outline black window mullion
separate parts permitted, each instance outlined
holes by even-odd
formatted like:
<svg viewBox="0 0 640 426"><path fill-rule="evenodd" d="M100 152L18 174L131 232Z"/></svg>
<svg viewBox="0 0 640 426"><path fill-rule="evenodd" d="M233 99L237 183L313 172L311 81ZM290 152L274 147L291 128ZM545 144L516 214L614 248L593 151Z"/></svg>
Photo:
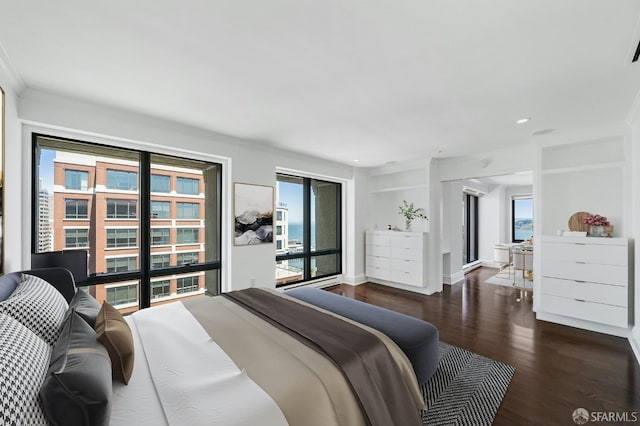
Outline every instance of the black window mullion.
<svg viewBox="0 0 640 426"><path fill-rule="evenodd" d="M140 177L139 188L140 205L139 212L140 246L139 256L141 276L139 292L141 309L149 307L151 299L150 278L150 264L151 239L150 235L151 231L150 222L150 185L151 167L150 154L143 151L140 155Z"/></svg>
<svg viewBox="0 0 640 426"><path fill-rule="evenodd" d="M303 218L304 262L304 279L307 281L311 279L311 214L310 210L311 192L311 178L303 178Z"/></svg>

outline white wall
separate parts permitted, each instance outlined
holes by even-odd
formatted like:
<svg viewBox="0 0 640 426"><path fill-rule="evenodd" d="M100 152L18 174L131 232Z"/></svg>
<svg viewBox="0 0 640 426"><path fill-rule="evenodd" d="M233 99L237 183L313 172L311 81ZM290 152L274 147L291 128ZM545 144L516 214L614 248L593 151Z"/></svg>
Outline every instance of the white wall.
<svg viewBox="0 0 640 426"><path fill-rule="evenodd" d="M504 233L500 231L504 228L504 223L505 219L503 206L505 199L505 186L501 185L495 185L490 187L489 192L479 199L479 258L482 262L483 266L494 266L493 261L493 247L497 244L505 242Z"/></svg>
<svg viewBox="0 0 640 426"><path fill-rule="evenodd" d="M22 197L21 180L21 164L16 159L20 157L21 142L20 137L20 128L18 120L18 100L16 92L21 89L22 84L0 57L0 86L5 92L5 121L4 198L3 202L4 208L4 227L3 232L4 246L4 271L19 270L23 265L21 256L23 240L21 231L23 220L29 221L29 216L24 219L20 207ZM31 240L26 240L26 245Z"/></svg>
<svg viewBox="0 0 640 426"><path fill-rule="evenodd" d="M223 290L247 288L254 279L257 286L274 287L275 249L273 244L234 247L231 242L232 220L231 186L234 181L274 186L276 168L294 170L343 182L347 197L353 198L364 178L351 167L291 152L269 148L258 143L228 136L120 109L34 90L26 90L19 101L19 116L24 124L21 137L13 137L13 147L7 150L6 163L12 165L10 185L16 201L22 199L22 206L5 209L14 212L6 227L15 230L7 239L14 252L9 270L27 267L30 254L30 197L20 197L20 187L23 194L29 194L31 190L31 131L40 131L44 133L106 143L116 146L129 146L133 144L155 152L175 153L188 157L218 159L223 165L223 187L226 191L223 216L223 266ZM364 250L363 230L356 229L356 214L360 198L348 202L345 196L345 260L344 271L346 275L353 277L364 274L364 261L359 262L357 252ZM15 117L7 122L16 123ZM15 124L13 132L19 131Z"/></svg>

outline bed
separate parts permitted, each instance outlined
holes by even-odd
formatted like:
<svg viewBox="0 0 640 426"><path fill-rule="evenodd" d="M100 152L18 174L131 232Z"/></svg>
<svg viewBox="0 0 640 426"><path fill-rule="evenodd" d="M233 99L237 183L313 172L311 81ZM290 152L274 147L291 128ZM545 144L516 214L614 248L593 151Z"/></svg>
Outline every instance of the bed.
<svg viewBox="0 0 640 426"><path fill-rule="evenodd" d="M65 424L158 425L168 424L211 425L310 425L421 424L419 413L423 403L412 366L402 351L383 333L274 291L253 289L225 296L203 297L142 310L122 319L129 330L133 354L128 361L122 361L105 338L110 312L85 293L65 285L51 286L50 281L60 282L66 276L64 270L54 274L35 271L6 275L0 278L0 377L5 394L1 401L0 424ZM312 324L314 328L331 330L319 342L310 340L307 329L291 331L280 316L284 311L295 322ZM351 333L355 336L373 336L378 345L358 352L346 340L359 340L340 333ZM264 316L267 309L275 310L270 320ZM121 372L129 368L129 375L124 381ZM94 325L86 317L96 317ZM330 355L335 350L346 355ZM268 300L273 307L261 306Z"/></svg>

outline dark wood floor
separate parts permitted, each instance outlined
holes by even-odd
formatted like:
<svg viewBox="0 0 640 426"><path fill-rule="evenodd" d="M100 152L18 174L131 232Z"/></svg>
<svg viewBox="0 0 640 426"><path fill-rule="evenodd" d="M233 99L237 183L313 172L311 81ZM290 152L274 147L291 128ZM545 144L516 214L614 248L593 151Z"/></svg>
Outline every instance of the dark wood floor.
<svg viewBox="0 0 640 426"><path fill-rule="evenodd" d="M467 274L464 282L451 286L445 285L443 293L427 296L370 283L357 286L339 285L328 290L426 320L439 328L440 340L514 366L516 371L495 419L494 425L523 425L532 424L551 425L574 424L571 413L579 407L592 411L637 412L640 419L640 368L626 339L536 320L530 296L518 302L515 289L483 282L497 271L491 268L480 268Z"/></svg>

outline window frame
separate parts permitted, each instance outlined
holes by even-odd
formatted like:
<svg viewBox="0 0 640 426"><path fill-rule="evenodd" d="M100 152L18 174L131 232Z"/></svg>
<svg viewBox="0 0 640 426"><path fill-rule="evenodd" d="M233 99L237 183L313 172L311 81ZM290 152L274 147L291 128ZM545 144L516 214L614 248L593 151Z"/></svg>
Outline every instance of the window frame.
<svg viewBox="0 0 640 426"><path fill-rule="evenodd" d="M73 169L66 169L64 170L65 174L65 181L64 186L66 190L79 191L87 191L89 188L89 172L85 170ZM69 187L67 181L68 183L67 172L71 172L79 174L85 174L87 177L86 182L87 180L87 186L86 188L82 188L82 179L79 180L80 187L79 188L75 188Z"/></svg>
<svg viewBox="0 0 640 426"><path fill-rule="evenodd" d="M532 206L532 221L533 219L533 211L534 213L533 204L533 196L529 195L515 196L515 195L511 197L511 237L512 243L521 243L526 240L520 239L516 239L515 230L516 232L515 223L516 220L515 215L516 201L525 200L531 200ZM532 233L533 236L533 230Z"/></svg>
<svg viewBox="0 0 640 426"><path fill-rule="evenodd" d="M106 188L110 190L123 191L138 191L139 184L138 177L138 172L123 170L110 169L106 168ZM118 187L119 181L115 178L121 176L126 174L127 188L125 189ZM114 179L116 182L116 187L109 186L110 182L109 176L110 172L115 173ZM134 186L135 187L131 188L131 175L134 175Z"/></svg>
<svg viewBox="0 0 640 426"><path fill-rule="evenodd" d="M165 194L169 194L171 191L171 178L170 176L156 173L152 173L151 175L150 188L150 192L155 193ZM154 186L154 177L166 178L168 185L167 184L167 189L166 191L162 190L157 190Z"/></svg>
<svg viewBox="0 0 640 426"><path fill-rule="evenodd" d="M185 177L177 176L176 179L176 193L182 195L187 195L196 196L200 194L199 181L196 179ZM184 181L191 181L191 185L195 180L195 182L197 186L196 192L183 192L182 190L184 185L180 183Z"/></svg>
<svg viewBox="0 0 640 426"><path fill-rule="evenodd" d="M89 248L89 229L87 228L66 228L65 231L65 249L82 249ZM69 232L67 231L76 231L76 234L75 239L77 244L78 238L77 231L85 231L86 233L87 242L85 246L77 245L71 246L67 245L68 237L67 233Z"/></svg>
<svg viewBox="0 0 640 426"><path fill-rule="evenodd" d="M178 201L176 204L176 220L200 220L200 203L196 202L192 202ZM180 213L184 211L184 209L188 204L192 209L195 205L196 214L194 217L188 216L190 217L180 217ZM193 213L193 210L190 212Z"/></svg>
<svg viewBox="0 0 640 426"><path fill-rule="evenodd" d="M122 198L106 198L106 204L105 217L108 219L117 219L132 220L137 219L137 200ZM118 216L118 206L126 203L127 216ZM113 216L109 216L109 204L114 202L114 212ZM135 206L134 210L134 214L135 215L131 216L131 205Z"/></svg>
<svg viewBox="0 0 640 426"><path fill-rule="evenodd" d="M81 198L68 198L64 197L65 207L65 214L64 219L77 220L81 220L88 219L88 210L89 212L88 203L89 200ZM71 202L75 202L75 215L69 216L68 213L68 207ZM86 212L84 216L80 216L78 212L79 210L79 202L84 202Z"/></svg>
<svg viewBox="0 0 640 426"><path fill-rule="evenodd" d="M343 184L339 182L325 180L313 177L298 176L285 173L276 173L276 180L280 176L298 179L302 179L303 189L303 236L304 248L301 252L282 254L277 254L275 258L276 262L295 259L303 259L304 267L303 279L276 284L276 288L284 287L294 284L335 276L342 274L343 263L342 256L342 200ZM336 197L336 248L311 251L311 193L313 181L333 184L337 186ZM323 255L335 255L337 258L337 272L311 276L311 260L315 257L325 256ZM277 200L278 204L282 200Z"/></svg>
<svg viewBox="0 0 640 426"><path fill-rule="evenodd" d="M150 216L152 220L170 220L171 216L171 203L170 201L158 200L151 200L150 203ZM153 216L159 214L156 212L154 212L153 207L154 204L159 205L165 205L169 207L166 211L166 216L164 215L165 211L164 209L161 210L162 216Z"/></svg>
<svg viewBox="0 0 640 426"><path fill-rule="evenodd" d="M137 228L106 228L105 231L106 242L105 247L107 249L123 249L136 248L138 240L137 235ZM118 236L118 231L127 231L126 241L125 245L120 245L125 238L121 236ZM117 235L110 236L111 233L115 233ZM131 233L133 230L133 239ZM110 239L112 241L110 244Z"/></svg>
<svg viewBox="0 0 640 426"><path fill-rule="evenodd" d="M109 285L132 280L138 281L138 309L151 307L151 294L150 283L152 278L170 275L211 271L217 274L216 287L207 286L207 291L219 295L222 290L221 270L224 253L222 249L223 235L223 163L164 153L156 153L139 149L127 148L32 132L31 163L31 207L31 253L38 253L38 233L39 225L38 214L39 202L38 198L39 170L38 151L40 138L44 147L51 149L51 139L56 143L60 143L61 149L65 149L65 144L78 144L80 150L91 152L91 147L112 149L122 152L134 152L138 157L138 182L136 194L138 198L137 212L138 216L139 241L137 254L139 258L138 269L134 271L92 274L83 281L76 282L77 286ZM216 240L212 242L216 260L204 260L200 263L180 266L173 266L151 270L150 258L151 254L150 237L151 231L150 206L152 199L150 188L150 179L152 167L152 158L155 155L187 161L199 162L205 165L215 165L215 177L209 185L216 185L212 190L214 197L211 202L218 213L214 214L218 219L209 225L215 227L217 236ZM87 190L90 186L90 175L87 171Z"/></svg>

